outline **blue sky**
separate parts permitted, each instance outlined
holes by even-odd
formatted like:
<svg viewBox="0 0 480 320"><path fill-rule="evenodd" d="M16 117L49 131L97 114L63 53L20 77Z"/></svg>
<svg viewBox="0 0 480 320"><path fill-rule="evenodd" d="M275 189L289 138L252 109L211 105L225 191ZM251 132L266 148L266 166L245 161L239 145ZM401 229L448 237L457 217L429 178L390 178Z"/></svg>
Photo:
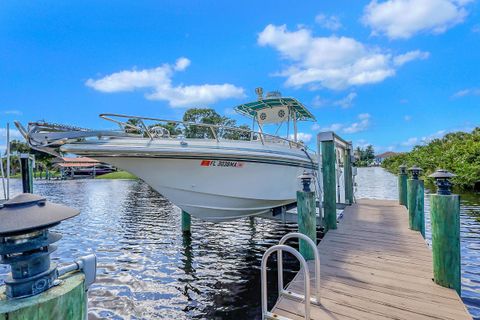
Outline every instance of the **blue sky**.
<svg viewBox="0 0 480 320"><path fill-rule="evenodd" d="M319 130L334 129L342 136L358 145L373 144L378 152L390 150L402 151L452 130L469 130L478 125L480 118L480 21L478 1L471 0L294 1L178 1L1 1L0 7L0 127L16 119L24 123L39 119L88 127L101 128L109 125L98 119L98 113L111 112L180 119L187 107L213 107L220 113L231 116L233 105L255 99L254 89L261 85L266 91L279 90L284 95L299 98L315 115L319 123L302 123L299 128L305 141L311 139ZM237 116L233 116L241 123L250 123ZM0 129L0 137L3 141L4 130Z"/></svg>

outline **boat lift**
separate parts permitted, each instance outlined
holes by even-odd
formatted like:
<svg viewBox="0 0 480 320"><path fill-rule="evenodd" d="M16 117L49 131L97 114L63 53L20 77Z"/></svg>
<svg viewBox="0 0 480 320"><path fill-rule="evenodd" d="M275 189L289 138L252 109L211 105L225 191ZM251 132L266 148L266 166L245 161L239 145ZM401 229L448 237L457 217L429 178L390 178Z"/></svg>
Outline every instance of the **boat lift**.
<svg viewBox="0 0 480 320"><path fill-rule="evenodd" d="M318 172L313 176L317 200L317 226L325 226L326 222L326 216L334 216L338 219L342 217L343 209L355 202L353 190L355 183L356 168L353 165L354 161L352 143L345 140L332 131L327 132L322 132L317 135L317 150ZM261 217L285 222L298 222L297 207L296 203L273 209L259 216ZM333 224L333 219L330 219L330 224Z"/></svg>

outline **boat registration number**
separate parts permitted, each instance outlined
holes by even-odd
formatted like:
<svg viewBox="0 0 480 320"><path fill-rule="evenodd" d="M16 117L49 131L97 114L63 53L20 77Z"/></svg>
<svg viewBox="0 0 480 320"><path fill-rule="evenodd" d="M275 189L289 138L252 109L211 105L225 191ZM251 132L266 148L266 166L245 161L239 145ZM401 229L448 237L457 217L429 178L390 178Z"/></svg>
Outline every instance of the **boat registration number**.
<svg viewBox="0 0 480 320"><path fill-rule="evenodd" d="M215 160L202 160L201 162L201 166L212 167L229 167L240 168L244 166L244 163L242 162L235 161Z"/></svg>

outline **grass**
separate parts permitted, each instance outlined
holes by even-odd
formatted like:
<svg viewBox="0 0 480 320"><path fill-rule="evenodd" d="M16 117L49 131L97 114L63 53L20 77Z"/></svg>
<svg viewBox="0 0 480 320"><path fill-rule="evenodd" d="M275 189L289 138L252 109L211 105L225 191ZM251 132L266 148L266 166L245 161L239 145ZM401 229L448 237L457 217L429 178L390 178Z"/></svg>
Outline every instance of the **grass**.
<svg viewBox="0 0 480 320"><path fill-rule="evenodd" d="M56 171L50 171L49 174L51 178L58 177L62 176L61 175L60 172ZM10 178L16 179L20 179L22 177L20 172L19 172L15 174L10 176ZM46 179L45 178L46 173L44 171L42 174L42 179ZM36 178L38 178L40 177L40 173L38 172L37 171ZM35 178L35 175L34 176Z"/></svg>
<svg viewBox="0 0 480 320"><path fill-rule="evenodd" d="M117 171L115 172L114 172L106 174L99 176L96 177L96 179L138 179L136 176L126 171Z"/></svg>

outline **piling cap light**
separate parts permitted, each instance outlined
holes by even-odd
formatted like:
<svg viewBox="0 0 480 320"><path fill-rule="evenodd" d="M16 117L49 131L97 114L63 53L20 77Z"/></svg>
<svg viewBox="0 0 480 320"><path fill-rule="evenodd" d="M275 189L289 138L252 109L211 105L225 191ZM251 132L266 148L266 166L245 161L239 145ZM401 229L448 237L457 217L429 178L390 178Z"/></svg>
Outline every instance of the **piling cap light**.
<svg viewBox="0 0 480 320"><path fill-rule="evenodd" d="M412 175L412 179L417 180L418 180L420 174L423 170L419 167L415 165L408 169Z"/></svg>
<svg viewBox="0 0 480 320"><path fill-rule="evenodd" d="M56 246L51 244L61 239L61 234L49 232L48 228L56 225L64 220L78 215L79 211L68 207L48 202L41 196L26 193L17 196L0 205L0 263L11 265L11 273L5 281L7 297L13 299L27 297L41 293L53 286L57 277L57 266L50 263L50 254L56 250Z"/></svg>
<svg viewBox="0 0 480 320"><path fill-rule="evenodd" d="M450 181L451 178L456 176L455 174L451 173L444 169L438 169L437 171L428 176L435 179L435 183L437 186L437 194L444 195L449 195L451 194L451 190L452 184Z"/></svg>
<svg viewBox="0 0 480 320"><path fill-rule="evenodd" d="M300 179L303 186L303 191L307 192L311 192L310 186L312 178L311 174L309 173L305 170L302 175L298 176L299 180Z"/></svg>
<svg viewBox="0 0 480 320"><path fill-rule="evenodd" d="M47 202L46 198L36 195L27 193L23 193L0 205L0 236L16 234L17 233L24 233L29 231L52 226L64 220L75 216L79 214L78 210L61 205Z"/></svg>
<svg viewBox="0 0 480 320"><path fill-rule="evenodd" d="M406 171L407 166L404 164L403 164L399 166L400 172L400 174L404 174L408 173Z"/></svg>

